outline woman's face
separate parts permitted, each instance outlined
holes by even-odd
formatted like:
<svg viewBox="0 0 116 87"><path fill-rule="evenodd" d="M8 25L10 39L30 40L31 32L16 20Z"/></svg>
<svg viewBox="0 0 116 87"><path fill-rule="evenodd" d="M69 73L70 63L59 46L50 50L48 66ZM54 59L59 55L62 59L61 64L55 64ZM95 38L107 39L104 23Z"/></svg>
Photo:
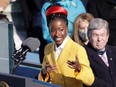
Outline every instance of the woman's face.
<svg viewBox="0 0 116 87"><path fill-rule="evenodd" d="M87 22L89 21L81 21L79 27L78 31L79 35L79 36L83 42L89 41L88 40L87 32L89 30L87 28L89 23Z"/></svg>
<svg viewBox="0 0 116 87"><path fill-rule="evenodd" d="M50 24L49 26L50 34L52 38L57 46L60 46L66 37L68 32L68 28L67 27L66 22L65 22L62 20L53 20Z"/></svg>
<svg viewBox="0 0 116 87"><path fill-rule="evenodd" d="M85 32L83 31L87 31L87 28L89 24L89 22L85 20L86 21L81 21L79 25L79 27L80 31Z"/></svg>

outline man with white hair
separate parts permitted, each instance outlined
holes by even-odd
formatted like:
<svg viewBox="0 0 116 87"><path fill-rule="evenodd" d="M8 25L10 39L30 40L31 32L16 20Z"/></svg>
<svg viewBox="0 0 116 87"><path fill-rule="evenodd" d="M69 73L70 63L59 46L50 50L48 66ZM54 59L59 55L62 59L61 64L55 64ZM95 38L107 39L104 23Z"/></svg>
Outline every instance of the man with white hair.
<svg viewBox="0 0 116 87"><path fill-rule="evenodd" d="M109 37L109 25L107 21L99 18L94 18L96 19L93 19L90 23L88 27L88 33L89 43L85 48L87 52L90 63L90 67L92 68L95 78L95 80L91 87L116 87L116 68L115 70L116 62L116 47L112 46L106 45L108 41Z"/></svg>

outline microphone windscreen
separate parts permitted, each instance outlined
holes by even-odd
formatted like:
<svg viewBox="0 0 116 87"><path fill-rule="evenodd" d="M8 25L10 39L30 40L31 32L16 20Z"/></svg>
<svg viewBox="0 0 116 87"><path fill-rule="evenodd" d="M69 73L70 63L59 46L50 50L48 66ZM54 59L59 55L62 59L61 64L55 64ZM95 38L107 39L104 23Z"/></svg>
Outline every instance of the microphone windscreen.
<svg viewBox="0 0 116 87"><path fill-rule="evenodd" d="M40 41L36 38L31 37L27 38L27 39L23 41L22 46L23 47L25 48L26 47L32 52L36 50L38 47L39 49L40 43Z"/></svg>

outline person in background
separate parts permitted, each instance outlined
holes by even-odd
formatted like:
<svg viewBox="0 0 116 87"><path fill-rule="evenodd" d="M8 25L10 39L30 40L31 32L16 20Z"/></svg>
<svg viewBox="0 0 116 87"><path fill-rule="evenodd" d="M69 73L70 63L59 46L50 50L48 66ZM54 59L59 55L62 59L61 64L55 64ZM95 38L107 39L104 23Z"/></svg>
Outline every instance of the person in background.
<svg viewBox="0 0 116 87"><path fill-rule="evenodd" d="M54 41L55 42L50 43L45 47L44 54L44 59L42 64L42 68L39 74L38 79L42 81L49 82L53 84L59 85L63 87L83 87L83 83L89 86L94 82L94 76L90 67L89 64L88 58L85 50L82 46L76 43L69 37L68 32L68 18L67 20L68 13L64 7L57 5L53 5L48 8L46 12L47 22L48 28L49 26L49 31L51 36ZM77 67L73 66L73 64L76 60L76 62Z"/></svg>
<svg viewBox="0 0 116 87"><path fill-rule="evenodd" d="M85 7L86 9L88 1L88 0L81 0Z"/></svg>
<svg viewBox="0 0 116 87"><path fill-rule="evenodd" d="M89 24L92 19L94 19L94 17L89 13L83 13L78 16L76 18L74 22L73 28L74 30L73 29L73 34L72 39L77 43L81 45L82 45L82 46L87 44L89 40L88 39L87 33L88 29L87 29Z"/></svg>
<svg viewBox="0 0 116 87"><path fill-rule="evenodd" d="M4 1L1 0L0 3L0 23L8 23L9 21L9 20L5 14L3 14L4 10L6 9L10 2L10 0L2 0Z"/></svg>
<svg viewBox="0 0 116 87"><path fill-rule="evenodd" d="M96 19L93 19L90 23L88 27L88 34L89 42L86 46L85 44L85 48L87 52L90 63L90 67L92 68L95 78L95 80L91 87L116 87L116 68L115 70L116 62L116 47L114 46L107 45L108 40L109 36L109 26L107 21L103 19L99 18L94 18Z"/></svg>
<svg viewBox="0 0 116 87"><path fill-rule="evenodd" d="M91 13L95 18L101 18L108 21L110 30L110 34L109 39L107 44L111 45L116 46L116 0L88 0L87 8L87 12Z"/></svg>
<svg viewBox="0 0 116 87"><path fill-rule="evenodd" d="M68 35L71 37L73 30L73 24L75 19L79 14L84 13L86 12L85 8L81 0L52 0L50 1L49 1L45 3L44 4L41 11L42 17L42 30L44 39L48 42L47 43L53 42L53 41L50 35L46 20L46 14L45 16L46 10L50 5L51 5L55 3L59 4L66 9L69 14L68 17L68 24L69 22L68 27Z"/></svg>
<svg viewBox="0 0 116 87"><path fill-rule="evenodd" d="M30 37L35 37L39 39L42 44L40 46L39 51L39 55L40 63L42 63L43 59L44 52L43 54L44 51L44 48L47 43L45 39L43 37L42 28L41 24L42 26L41 19L41 15L42 17L41 13L41 9L44 3L48 1L49 0L19 0L20 6L21 4L22 14L24 18L24 25L26 32L27 38Z"/></svg>
<svg viewBox="0 0 116 87"><path fill-rule="evenodd" d="M0 0L0 14L3 13L3 12L9 4L10 2L10 0Z"/></svg>
<svg viewBox="0 0 116 87"><path fill-rule="evenodd" d="M11 87L4 81L0 81L0 87Z"/></svg>
<svg viewBox="0 0 116 87"><path fill-rule="evenodd" d="M21 7L22 13L24 20L24 26L26 31L27 37L33 37L37 35L33 33L36 32L33 30L37 30L33 28L35 28L36 20L36 16L37 14L40 10L38 4L40 4L40 0L19 0L20 5ZM39 28L38 30L40 30Z"/></svg>

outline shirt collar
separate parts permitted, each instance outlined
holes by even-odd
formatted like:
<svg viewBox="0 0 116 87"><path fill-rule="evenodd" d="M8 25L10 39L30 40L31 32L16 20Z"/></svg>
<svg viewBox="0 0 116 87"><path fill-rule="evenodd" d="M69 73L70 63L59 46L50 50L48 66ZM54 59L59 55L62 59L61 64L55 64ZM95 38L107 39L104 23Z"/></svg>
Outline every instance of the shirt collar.
<svg viewBox="0 0 116 87"><path fill-rule="evenodd" d="M55 45L55 50L59 49L63 49L67 41L69 36L66 36L66 37L61 45L58 47Z"/></svg>

